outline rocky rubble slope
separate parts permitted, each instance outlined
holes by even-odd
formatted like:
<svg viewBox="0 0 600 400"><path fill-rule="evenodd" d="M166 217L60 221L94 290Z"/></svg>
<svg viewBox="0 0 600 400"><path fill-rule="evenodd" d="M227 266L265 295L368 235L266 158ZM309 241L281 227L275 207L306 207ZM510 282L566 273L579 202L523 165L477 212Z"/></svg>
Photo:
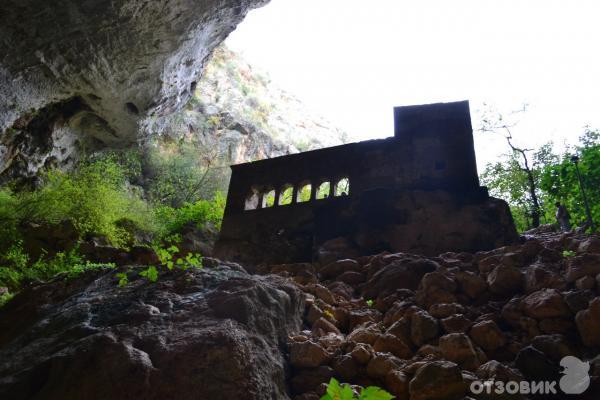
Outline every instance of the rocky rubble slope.
<svg viewBox="0 0 600 400"><path fill-rule="evenodd" d="M163 271L155 284L139 276L142 267L120 267L118 271L89 272L74 280L64 275L26 289L0 310L0 399L127 399L204 398L317 400L331 377L354 385L383 387L400 400L451 399L523 399L528 396L479 395L468 391L474 380L521 381L558 381L561 376L560 360L569 354L589 363L590 387L582 394L568 398L597 399L600 394L600 235L591 236L539 231L526 235L523 243L479 253L445 253L433 258L402 253L355 257L332 245L313 263L257 266L257 274L249 275L241 266L206 258L204 270ZM131 254L128 263L152 263L150 254ZM120 288L117 273L129 270L130 283ZM551 398L566 398L555 385L560 394Z"/></svg>
<svg viewBox="0 0 600 400"><path fill-rule="evenodd" d="M262 266L261 272L282 275L296 282L306 295L305 329L289 339L289 360L293 370L290 386L295 400L318 399L331 377L360 386L379 385L400 399L459 399L469 395L469 384L475 380L493 379L504 381L558 380L560 376L559 362L565 355L573 355L589 362L593 386L577 398L597 399L600 391L600 236L590 237L572 234L547 233L528 237L523 244L477 253L447 253L431 258L400 253L379 255L323 263ZM321 253L330 258L332 253ZM486 398L504 398L498 395Z"/></svg>
<svg viewBox="0 0 600 400"><path fill-rule="evenodd" d="M73 281L61 276L46 284L35 286L21 293L0 310L0 399L161 399L287 399L285 360L281 351L288 336L299 330L303 298L297 287L276 276L262 277L249 275L239 266L206 259L204 270L163 272L156 283L151 283L136 274L142 269L129 270L130 282L124 287L119 287L118 271L91 272Z"/></svg>

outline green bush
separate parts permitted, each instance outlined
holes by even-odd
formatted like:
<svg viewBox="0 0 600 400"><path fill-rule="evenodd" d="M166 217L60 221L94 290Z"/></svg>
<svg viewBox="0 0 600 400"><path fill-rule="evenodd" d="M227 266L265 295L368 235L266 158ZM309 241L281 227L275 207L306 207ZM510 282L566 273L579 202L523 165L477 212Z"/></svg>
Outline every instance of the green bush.
<svg viewBox="0 0 600 400"><path fill-rule="evenodd" d="M165 230L162 235L169 235L178 231L186 225L192 223L201 228L205 226L209 223L219 229L223 216L226 200L224 195L220 192L216 192L212 200L199 200L194 203L185 203L181 208L175 208L168 206L158 206L156 210L157 221Z"/></svg>
<svg viewBox="0 0 600 400"><path fill-rule="evenodd" d="M118 226L117 221L128 220L143 230L154 231L158 229L155 223L152 208L138 196L126 191L124 169L111 158L107 158L84 163L73 172L69 173L53 170L44 175L42 188L32 192L24 192L16 195L20 206L14 219L57 224L65 220L70 220L82 236L92 234L105 236L114 246L126 246L130 235L125 228Z"/></svg>
<svg viewBox="0 0 600 400"><path fill-rule="evenodd" d="M184 141L178 141L171 143L163 143L159 146L148 149L144 160L145 186L148 199L155 204L167 205L173 207L181 207L187 203L194 203L201 199L208 199L215 191L222 190L226 179L222 168L216 168L217 160L216 149L206 149L197 144ZM214 116L209 119L219 118Z"/></svg>
<svg viewBox="0 0 600 400"><path fill-rule="evenodd" d="M86 271L95 269L114 268L113 264L98 264L87 262L77 252L77 248L68 252L59 252L55 256L48 259L42 259L32 262L27 254L23 251L21 242L17 241L4 254L0 255L0 287L6 287L12 292L18 291L25 282L34 281L45 281L60 273L66 272L69 278L75 277Z"/></svg>

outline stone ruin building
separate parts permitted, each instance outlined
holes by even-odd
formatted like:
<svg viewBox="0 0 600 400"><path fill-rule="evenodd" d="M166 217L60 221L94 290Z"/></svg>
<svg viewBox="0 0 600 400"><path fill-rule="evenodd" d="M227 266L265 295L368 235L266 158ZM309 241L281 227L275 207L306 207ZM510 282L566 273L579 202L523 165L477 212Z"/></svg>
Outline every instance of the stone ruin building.
<svg viewBox="0 0 600 400"><path fill-rule="evenodd" d="M460 102L398 107L394 108L395 132L393 137L348 144L232 166L232 173L224 218L215 253L220 258L250 264L263 262L276 263L303 262L377 253L383 251L436 255L448 251L474 251L490 249L515 242L518 238L508 206L505 202L490 197L486 188L481 186L478 177L468 100Z"/></svg>

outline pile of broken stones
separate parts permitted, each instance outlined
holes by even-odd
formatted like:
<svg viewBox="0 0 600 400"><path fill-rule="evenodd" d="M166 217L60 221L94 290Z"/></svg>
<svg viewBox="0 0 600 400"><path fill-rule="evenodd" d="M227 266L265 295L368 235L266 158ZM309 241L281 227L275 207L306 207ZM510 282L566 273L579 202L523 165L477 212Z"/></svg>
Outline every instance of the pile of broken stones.
<svg viewBox="0 0 600 400"><path fill-rule="evenodd" d="M291 366L290 388L294 400L320 399L331 377L361 387L374 385L382 387L401 400L482 398L469 392L472 381L557 381L561 375L560 359L570 354L590 363L591 387L580 398L600 399L600 236L548 233L526 236L522 244L476 253L447 253L431 258L408 254L383 254L326 262L262 266L259 272L277 274L294 281L306 295L304 330L288 339L289 362ZM507 398L493 394L484 398ZM509 398L527 398L515 394Z"/></svg>

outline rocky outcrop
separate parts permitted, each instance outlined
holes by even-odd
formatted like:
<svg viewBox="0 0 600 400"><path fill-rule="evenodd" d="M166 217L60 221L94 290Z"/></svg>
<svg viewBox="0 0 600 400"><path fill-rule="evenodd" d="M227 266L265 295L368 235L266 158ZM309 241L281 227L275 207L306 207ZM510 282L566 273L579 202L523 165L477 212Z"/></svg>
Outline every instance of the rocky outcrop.
<svg viewBox="0 0 600 400"><path fill-rule="evenodd" d="M61 275L52 282L25 290L0 311L0 398L11 399L167 399L229 398L234 399L287 399L286 368L282 349L289 334L298 331L303 300L297 288L279 278L250 276L239 266L206 259L204 270L162 272L157 283L151 283L138 275L140 268L129 269L130 283L123 287L118 286L117 271L91 272L73 281Z"/></svg>
<svg viewBox="0 0 600 400"><path fill-rule="evenodd" d="M195 90L207 58L245 16L249 9L266 4L268 0L221 0L217 1L169 0L158 2L130 0L83 2L68 0L59 6L40 0L7 0L0 5L0 88L0 173L16 164L22 173L32 173L41 166L66 160L72 148L122 145L135 142L138 138L139 126L178 110L189 100Z"/></svg>

